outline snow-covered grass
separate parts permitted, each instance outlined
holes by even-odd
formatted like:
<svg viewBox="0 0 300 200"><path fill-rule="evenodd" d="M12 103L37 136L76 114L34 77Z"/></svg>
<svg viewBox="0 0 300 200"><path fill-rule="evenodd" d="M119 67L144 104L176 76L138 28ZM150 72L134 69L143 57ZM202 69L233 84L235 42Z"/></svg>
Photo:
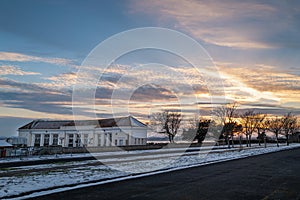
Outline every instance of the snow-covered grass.
<svg viewBox="0 0 300 200"><path fill-rule="evenodd" d="M87 153L61 154L51 155L47 155L37 156L39 155L31 156L11 157L4 158L0 159L0 164L3 163L15 162L32 161L40 160L70 158L88 157L95 156L93 157L101 156L105 156L126 155L139 155L142 153L146 153L161 152L165 152L176 151L181 152L188 148L162 148L162 149L142 150L126 151L122 151L120 148L120 151L108 152ZM212 146L207 146L203 147L192 147L188 149L193 150L200 150L198 149L205 150L209 150L213 148ZM222 149L228 147L226 146L216 146L215 149Z"/></svg>
<svg viewBox="0 0 300 200"><path fill-rule="evenodd" d="M238 145L236 149L218 149L209 151L210 148L205 149L199 153L195 152L188 152L183 157L181 153L171 151L175 149L164 149L158 151L166 151L171 153L161 154L152 154L142 155L147 152L154 152L152 150L129 152L106 152L98 154L100 155L111 155L112 157L101 160L105 165L98 165L88 166L84 164L99 162L94 160L68 163L51 164L43 165L27 166L7 169L7 171L14 171L36 169L51 168L51 170L42 170L14 176L5 176L5 171L1 171L0 188L0 198L21 194L25 192L31 192L41 190L45 190L49 193L64 190L98 184L102 184L108 181L111 182L123 179L134 178L140 176L144 176L198 166L219 162L236 159L293 148L300 147L300 144L292 144L289 146L280 146L279 148L274 145L268 145L268 148L263 148L255 145L251 148L238 149ZM130 157L115 158L113 156L127 153L132 154ZM73 166L66 169L59 168L59 166ZM33 194L38 195L45 194L45 191ZM55 187L62 187L54 190Z"/></svg>

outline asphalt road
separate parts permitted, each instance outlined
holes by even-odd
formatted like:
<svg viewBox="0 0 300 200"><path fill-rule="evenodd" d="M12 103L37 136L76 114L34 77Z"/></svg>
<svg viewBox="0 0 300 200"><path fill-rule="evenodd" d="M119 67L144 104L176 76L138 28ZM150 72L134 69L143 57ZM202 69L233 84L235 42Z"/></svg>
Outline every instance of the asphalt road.
<svg viewBox="0 0 300 200"><path fill-rule="evenodd" d="M247 199L251 200L260 199L300 199L300 148L296 149L290 150L226 162L183 170L157 175L102 185L63 192L36 198L34 199L83 199L87 200L94 199L114 199L118 200L131 199L164 199L162 200L175 199L185 200L192 199L225 199L236 200Z"/></svg>

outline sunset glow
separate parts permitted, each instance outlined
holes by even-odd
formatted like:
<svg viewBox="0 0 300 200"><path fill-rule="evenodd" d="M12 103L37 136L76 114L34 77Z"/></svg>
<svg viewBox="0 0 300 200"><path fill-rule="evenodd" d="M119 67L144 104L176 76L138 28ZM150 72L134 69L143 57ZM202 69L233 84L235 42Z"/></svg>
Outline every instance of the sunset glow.
<svg viewBox="0 0 300 200"><path fill-rule="evenodd" d="M0 135L16 135L16 128L32 119L44 118L55 119L73 119L72 104L72 93L74 85L79 84L89 86L89 82L78 82L77 71L85 67L97 71L97 66L81 66L88 55L99 43L116 34L133 28L152 27L160 27L179 31L196 40L207 52L212 59L212 63L218 71L205 71L207 66L197 66L205 72L202 76L186 61L178 56L165 52L146 49L134 51L120 57L110 66L98 82L95 98L96 105L82 105L86 113L97 112L98 117L110 117L112 108L115 112L123 109L123 105L128 104L129 113L146 123L151 113L166 109L180 109L187 115L192 115L195 108L199 108L201 114L208 115L211 108L211 98L204 75L221 77L225 96L221 94L216 99L239 103L241 109L254 108L261 113L280 114L291 112L300 115L300 34L299 1L290 2L277 0L264 3L260 1L207 1L157 0L149 1L137 0L113 1L73 1L67 6L65 1L12 1L1 1L0 36L0 120L1 128ZM115 99L115 107L111 100L113 92L117 90L125 93L135 87L135 83L147 83L135 89L129 102L125 99ZM181 89L177 93L167 89L175 85ZM183 96L187 102L179 103L178 96ZM199 64L209 62L199 59ZM157 83L165 83L163 87ZM123 114L121 110L118 116Z"/></svg>

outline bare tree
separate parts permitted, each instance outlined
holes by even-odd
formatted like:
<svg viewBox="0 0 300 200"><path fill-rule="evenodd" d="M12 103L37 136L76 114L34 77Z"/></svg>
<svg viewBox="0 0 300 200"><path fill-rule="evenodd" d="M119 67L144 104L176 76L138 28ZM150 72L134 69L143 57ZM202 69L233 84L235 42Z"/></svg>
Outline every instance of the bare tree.
<svg viewBox="0 0 300 200"><path fill-rule="evenodd" d="M235 123L235 124L234 128L232 132L233 136L234 134L239 136L239 142L241 148L242 146L242 141L241 134L243 131L243 129L242 124Z"/></svg>
<svg viewBox="0 0 300 200"><path fill-rule="evenodd" d="M255 111L253 110L248 110L239 116L244 130L244 134L246 135L246 141L247 147L250 146L251 148L251 138L253 133L257 128L259 136L260 134L260 124L264 119L264 115L258 114L260 113L255 113Z"/></svg>
<svg viewBox="0 0 300 200"><path fill-rule="evenodd" d="M235 135L239 135L239 134L242 130L242 125L237 123L238 122L230 122L229 124L229 122L224 125L226 126L223 126L223 130L222 131L224 135L225 133L225 136L230 137L227 139L231 139L232 148L233 146L234 148L234 143L233 139ZM230 140L228 140L228 148L230 148Z"/></svg>
<svg viewBox="0 0 300 200"><path fill-rule="evenodd" d="M297 117L292 114L293 113L289 113L285 115L284 114L283 121L283 127L282 127L284 134L286 137L286 141L288 146L289 144L289 135L292 135L297 128L298 128L297 125L298 127L297 121Z"/></svg>
<svg viewBox="0 0 300 200"><path fill-rule="evenodd" d="M260 147L261 145L261 141L263 140L265 144L265 148L266 146L266 133L265 135L266 128L265 123L265 119L267 115L265 114L259 113L257 114L256 114L255 118L257 122L257 128L256 126L258 136L257 137L259 144Z"/></svg>
<svg viewBox="0 0 300 200"><path fill-rule="evenodd" d="M230 147L230 143L229 140L231 136L232 144L233 146L233 133L236 123L237 111L237 107L238 107L237 103L230 103L232 104L227 104L217 108L215 112L214 112L215 114L218 118L223 127L221 134L225 139L225 140L228 145L228 147Z"/></svg>
<svg viewBox="0 0 300 200"><path fill-rule="evenodd" d="M181 120L182 122L182 117L181 113L168 111L163 111L165 112L157 113L153 114L151 118L151 124L153 125L157 125L161 128L160 133L167 135L169 139L170 143L174 143L174 138L176 135L180 126Z"/></svg>
<svg viewBox="0 0 300 200"><path fill-rule="evenodd" d="M269 130L275 134L277 145L278 148L279 146L278 137L281 132L283 128L283 119L284 118L280 117L277 116L267 120L266 123L265 123L268 129Z"/></svg>
<svg viewBox="0 0 300 200"><path fill-rule="evenodd" d="M214 113L219 119L221 124L225 125L226 123L230 123L234 122L235 118L237 115L236 111L237 111L238 104L236 102L234 103L226 104L219 107L218 107Z"/></svg>

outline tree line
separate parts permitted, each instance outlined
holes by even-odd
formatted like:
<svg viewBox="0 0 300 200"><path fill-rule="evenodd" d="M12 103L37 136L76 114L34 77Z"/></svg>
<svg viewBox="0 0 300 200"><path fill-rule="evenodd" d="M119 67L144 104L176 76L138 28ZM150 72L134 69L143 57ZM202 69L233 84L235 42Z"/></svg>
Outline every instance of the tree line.
<svg viewBox="0 0 300 200"><path fill-rule="evenodd" d="M237 103L232 103L223 105L215 109L213 112L214 119L208 118L210 119L203 118L192 120L188 128L185 128L182 134L182 140L195 141L202 143L207 136L216 141L223 139L229 147L234 147L234 137L238 136L240 145L241 145L245 137L246 140L246 145L251 147L251 141L253 133L257 132L257 139L260 146L262 142L266 147L266 141L267 137L266 132L269 131L274 134L278 147L280 134L285 136L287 145L289 145L289 139L300 127L298 117L290 112L281 116L275 116L258 112L253 109L249 109L244 111L239 110ZM151 116L150 125L156 128L157 133L165 134L168 138L170 143L174 143L174 139L182 125L183 115L179 112L170 111L166 110L166 111L155 113Z"/></svg>

